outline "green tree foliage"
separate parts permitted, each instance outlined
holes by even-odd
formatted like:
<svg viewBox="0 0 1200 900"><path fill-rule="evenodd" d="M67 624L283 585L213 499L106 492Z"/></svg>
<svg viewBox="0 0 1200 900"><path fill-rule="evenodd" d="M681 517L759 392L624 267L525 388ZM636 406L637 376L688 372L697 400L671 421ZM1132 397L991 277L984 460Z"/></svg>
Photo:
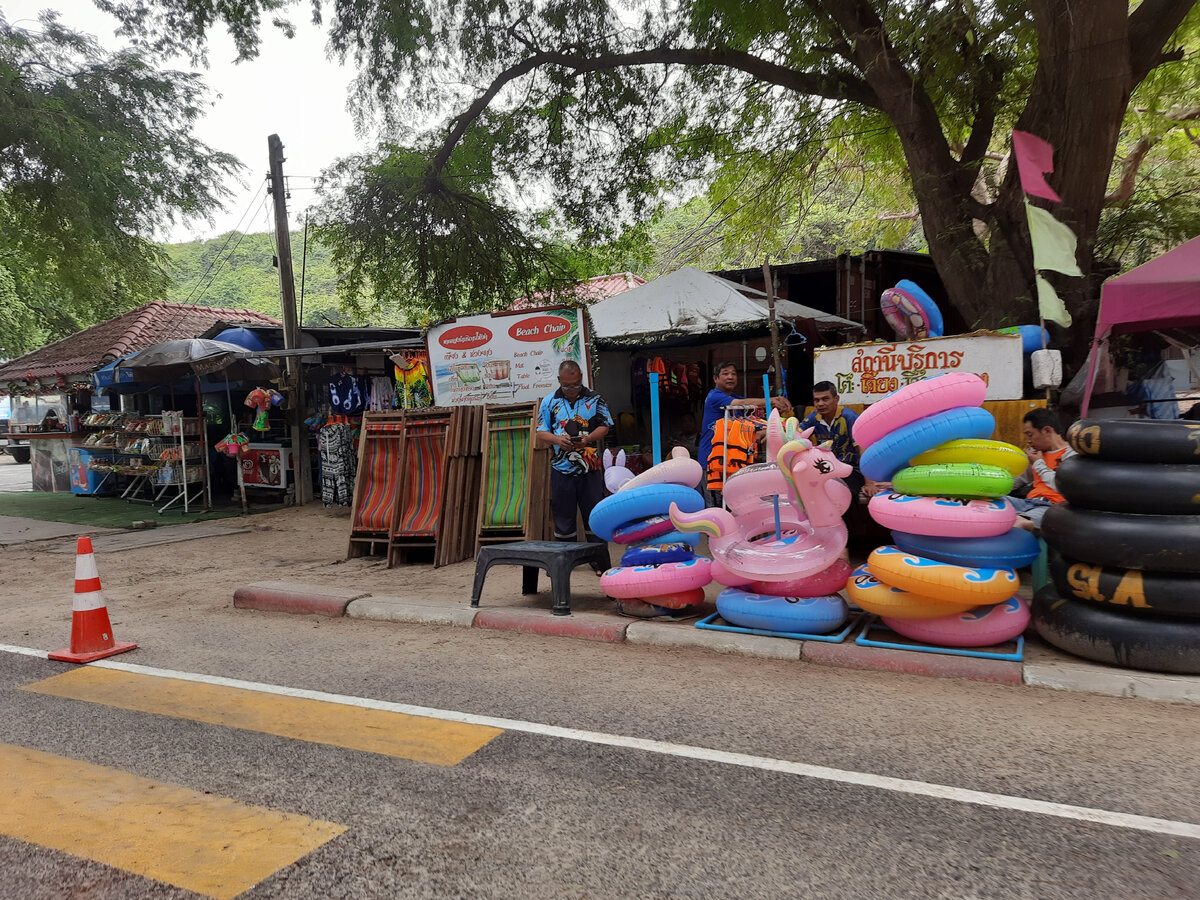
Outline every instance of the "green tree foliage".
<svg viewBox="0 0 1200 900"><path fill-rule="evenodd" d="M1144 249L1182 228L1191 214L1165 181L1158 200L1115 200L1126 177L1143 184L1142 163L1190 150L1177 138L1195 103L1200 22L1193 0L953 0L943 3L871 0L684 0L496 2L492 0L327 0L318 7L329 23L331 50L360 67L353 98L363 115L379 115L399 139L368 159L339 169L349 181L327 193L327 238L365 286L377 264L392 262L387 289L407 284L414 302L484 304L528 278L554 275L555 233L587 247L660 209L664 200L714 185L744 201L735 212L708 196L733 243L724 252L741 257L804 252L789 235L820 210L822 171L849 147L866 172L863 189L873 203L892 212L867 232L894 237L917 220L953 304L970 325L989 325L1034 317L1032 255L1017 168L1007 164L1008 135L1014 127L1036 134L1056 147L1056 170L1049 180L1064 200L1053 211L1080 239L1079 264L1090 275L1097 252L1127 255L1115 242L1103 248L1102 214L1116 202L1132 222L1148 223L1168 205L1174 214L1143 241ZM1057 279L1084 343L1095 313L1096 291L1089 279ZM210 5L188 0L154 2L204 26ZM236 8L274 12L277 2L240 0ZM445 129L426 130L433 117L446 121Z"/></svg>
<svg viewBox="0 0 1200 900"><path fill-rule="evenodd" d="M13 279L12 293L0 301L0 343L8 353L24 351L160 296L166 285L163 252L146 237L170 221L206 214L224 193L221 181L237 168L236 160L196 140L191 128L204 109L204 87L195 75L157 69L137 51L106 53L90 38L77 34L46 12L37 31L13 27L0 17L0 263Z"/></svg>

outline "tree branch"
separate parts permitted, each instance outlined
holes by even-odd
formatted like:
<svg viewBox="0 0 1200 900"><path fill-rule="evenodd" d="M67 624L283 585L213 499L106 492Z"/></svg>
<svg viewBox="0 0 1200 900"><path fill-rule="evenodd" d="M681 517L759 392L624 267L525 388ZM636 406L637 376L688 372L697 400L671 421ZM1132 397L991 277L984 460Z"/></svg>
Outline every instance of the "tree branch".
<svg viewBox="0 0 1200 900"><path fill-rule="evenodd" d="M461 140L472 123L479 118L506 85L540 68L558 66L578 75L593 72L648 65L714 66L736 70L750 75L757 81L782 87L794 92L837 100L847 100L872 108L879 108L879 99L865 82L846 74L827 75L796 71L762 59L745 51L713 48L656 48L648 50L587 56L557 51L536 53L498 74L486 90L475 99L467 110L455 118L447 138L430 163L429 174L434 176L445 167L453 150Z"/></svg>
<svg viewBox="0 0 1200 900"><path fill-rule="evenodd" d="M1131 89L1139 84L1152 70L1165 61L1182 58L1175 54L1164 54L1162 49L1167 39L1179 26L1187 14L1195 4L1195 0L1145 0L1129 15L1129 55L1132 79Z"/></svg>

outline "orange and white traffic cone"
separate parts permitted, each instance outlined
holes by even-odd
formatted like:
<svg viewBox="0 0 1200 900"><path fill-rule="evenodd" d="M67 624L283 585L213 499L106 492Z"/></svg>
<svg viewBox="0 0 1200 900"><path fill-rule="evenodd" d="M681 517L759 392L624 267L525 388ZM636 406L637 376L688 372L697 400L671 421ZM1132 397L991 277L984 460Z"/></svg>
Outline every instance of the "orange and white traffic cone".
<svg viewBox="0 0 1200 900"><path fill-rule="evenodd" d="M49 659L80 663L89 662L136 648L136 643L114 641L110 622L101 587L90 537L79 537L77 543L77 555L70 648L49 653Z"/></svg>

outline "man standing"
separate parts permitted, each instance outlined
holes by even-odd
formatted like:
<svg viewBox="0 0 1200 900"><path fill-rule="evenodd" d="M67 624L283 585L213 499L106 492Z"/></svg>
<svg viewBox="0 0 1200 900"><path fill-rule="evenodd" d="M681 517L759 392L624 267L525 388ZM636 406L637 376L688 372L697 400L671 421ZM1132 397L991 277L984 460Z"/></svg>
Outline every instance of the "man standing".
<svg viewBox="0 0 1200 900"><path fill-rule="evenodd" d="M736 364L730 361L720 361L713 367L713 389L708 393L704 405L697 459L708 472L713 449L714 431L717 421L723 418L726 407L753 407L765 412L766 402L765 398L748 398L735 392L738 378ZM720 490L710 489L708 498L709 506L721 506ZM791 409L785 398L774 397L771 401L772 407L782 410ZM723 484L724 476L722 471L717 478L717 484Z"/></svg>
<svg viewBox="0 0 1200 900"><path fill-rule="evenodd" d="M823 381L814 385L813 390L814 411L804 418L801 424L801 430L814 429L810 439L815 445L831 441L833 454L840 460L853 467L853 472L843 480L851 490L852 497L857 500L866 480L860 470L860 450L853 438L853 426L858 414L851 410L840 407L840 397L833 382ZM848 525L854 503L847 512Z"/></svg>
<svg viewBox="0 0 1200 900"><path fill-rule="evenodd" d="M1056 490L1056 471L1062 461L1075 455L1075 451L1067 444L1058 431L1058 418L1050 409L1039 408L1028 411L1023 418L1023 432L1027 443L1026 454L1030 461L1030 468L1018 479L1019 483L1033 482L1025 498L1010 496L1005 499L1018 511L1018 526L1031 532L1039 529L1047 508L1066 499Z"/></svg>
<svg viewBox="0 0 1200 900"><path fill-rule="evenodd" d="M554 538L559 541L577 541L576 511L582 512L585 528L595 505L604 497L604 489L600 445L613 423L604 399L583 385L583 375L579 363L565 359L558 368L559 389L542 400L539 412L537 437L553 448L551 476L551 509L554 525Z"/></svg>

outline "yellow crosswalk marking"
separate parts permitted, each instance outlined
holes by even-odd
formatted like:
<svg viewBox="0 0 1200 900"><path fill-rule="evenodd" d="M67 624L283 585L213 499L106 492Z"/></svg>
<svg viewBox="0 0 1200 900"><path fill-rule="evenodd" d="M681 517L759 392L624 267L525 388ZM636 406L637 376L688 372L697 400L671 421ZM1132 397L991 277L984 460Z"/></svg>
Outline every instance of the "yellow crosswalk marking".
<svg viewBox="0 0 1200 900"><path fill-rule="evenodd" d="M501 729L241 689L86 666L23 687L24 690L55 696L270 734L441 765L456 765L502 733Z"/></svg>
<svg viewBox="0 0 1200 900"><path fill-rule="evenodd" d="M263 808L32 749L0 744L0 833L31 843L96 861L220 900L229 900L347 830L341 825Z"/></svg>

